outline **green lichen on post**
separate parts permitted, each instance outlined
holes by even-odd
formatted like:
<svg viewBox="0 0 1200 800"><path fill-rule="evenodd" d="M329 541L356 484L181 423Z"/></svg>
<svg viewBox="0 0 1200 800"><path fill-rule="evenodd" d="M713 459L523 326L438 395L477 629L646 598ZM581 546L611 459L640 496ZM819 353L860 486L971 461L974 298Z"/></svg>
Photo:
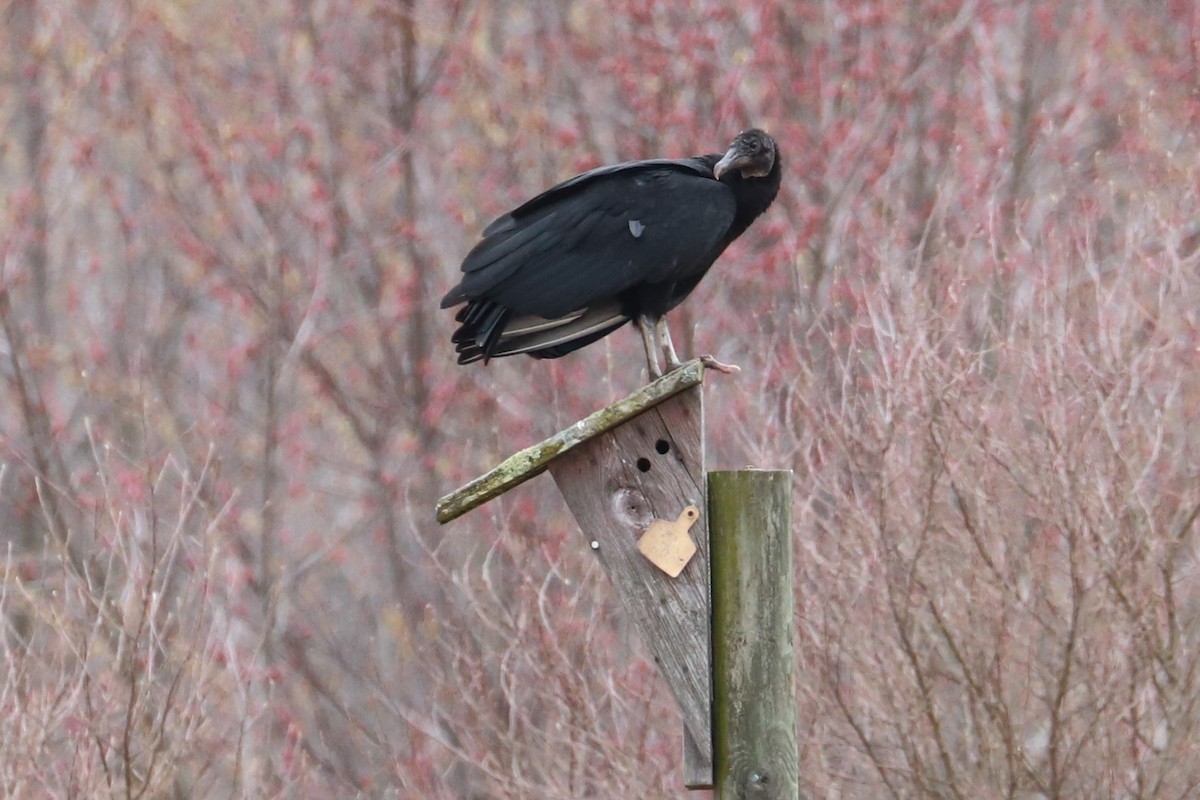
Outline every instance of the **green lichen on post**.
<svg viewBox="0 0 1200 800"><path fill-rule="evenodd" d="M445 524L537 475L544 471L554 459L572 448L625 422L679 393L702 382L705 368L701 359L694 359L621 400L596 412L542 442L520 451L507 459L492 470L442 498L436 503L436 517L439 523Z"/></svg>

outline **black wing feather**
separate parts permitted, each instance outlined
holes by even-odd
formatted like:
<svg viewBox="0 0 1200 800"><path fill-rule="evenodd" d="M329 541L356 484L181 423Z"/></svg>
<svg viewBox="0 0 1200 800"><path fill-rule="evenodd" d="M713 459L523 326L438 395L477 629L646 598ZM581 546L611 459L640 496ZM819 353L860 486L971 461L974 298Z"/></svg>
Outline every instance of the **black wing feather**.
<svg viewBox="0 0 1200 800"><path fill-rule="evenodd" d="M698 170L692 161L651 161L600 169L571 180L530 201L489 226L490 233L469 253L463 264L463 282L445 298L444 305L485 298L518 313L553 318L614 297L638 285L677 281L707 270L727 232L735 212L735 201L729 188Z"/></svg>
<svg viewBox="0 0 1200 800"><path fill-rule="evenodd" d="M625 162L595 168L555 185L527 201L510 212L496 219L485 228L482 235L486 238L507 229L523 218L548 205L562 200L601 178L624 172L634 172L651 169L666 169L687 171L706 177L712 177L712 168L719 156L704 156L681 159L654 159Z"/></svg>

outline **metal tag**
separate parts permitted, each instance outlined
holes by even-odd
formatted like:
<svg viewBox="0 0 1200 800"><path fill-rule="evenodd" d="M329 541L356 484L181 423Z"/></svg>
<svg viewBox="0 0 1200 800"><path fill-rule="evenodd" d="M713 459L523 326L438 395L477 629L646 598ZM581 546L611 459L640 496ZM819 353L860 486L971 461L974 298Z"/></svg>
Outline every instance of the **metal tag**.
<svg viewBox="0 0 1200 800"><path fill-rule="evenodd" d="M657 567L671 577L677 577L695 554L697 549L688 532L699 517L699 510L694 506L687 506L675 521L655 520L640 538L638 544L638 550Z"/></svg>

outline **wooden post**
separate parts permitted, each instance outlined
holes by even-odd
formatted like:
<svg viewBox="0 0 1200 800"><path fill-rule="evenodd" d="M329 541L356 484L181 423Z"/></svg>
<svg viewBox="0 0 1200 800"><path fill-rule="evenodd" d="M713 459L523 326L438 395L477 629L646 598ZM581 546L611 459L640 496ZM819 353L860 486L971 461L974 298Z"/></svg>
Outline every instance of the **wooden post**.
<svg viewBox="0 0 1200 800"><path fill-rule="evenodd" d="M708 485L712 581L714 717L714 771L716 800L735 800L765 798L795 800L799 792L793 623L794 608L791 528L790 471L745 470L709 473Z"/></svg>

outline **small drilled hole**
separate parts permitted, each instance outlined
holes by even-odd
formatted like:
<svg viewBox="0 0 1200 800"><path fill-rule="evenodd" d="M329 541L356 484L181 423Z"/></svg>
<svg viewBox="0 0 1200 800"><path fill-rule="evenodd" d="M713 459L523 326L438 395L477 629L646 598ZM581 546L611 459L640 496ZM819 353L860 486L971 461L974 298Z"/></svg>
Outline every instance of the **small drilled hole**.
<svg viewBox="0 0 1200 800"><path fill-rule="evenodd" d="M655 448L658 453L664 455L668 453L670 449L670 443L664 439L659 439L656 443Z"/></svg>
<svg viewBox="0 0 1200 800"><path fill-rule="evenodd" d="M643 472L648 472L652 466L648 458L642 457L637 460L636 464L638 469Z"/></svg>

